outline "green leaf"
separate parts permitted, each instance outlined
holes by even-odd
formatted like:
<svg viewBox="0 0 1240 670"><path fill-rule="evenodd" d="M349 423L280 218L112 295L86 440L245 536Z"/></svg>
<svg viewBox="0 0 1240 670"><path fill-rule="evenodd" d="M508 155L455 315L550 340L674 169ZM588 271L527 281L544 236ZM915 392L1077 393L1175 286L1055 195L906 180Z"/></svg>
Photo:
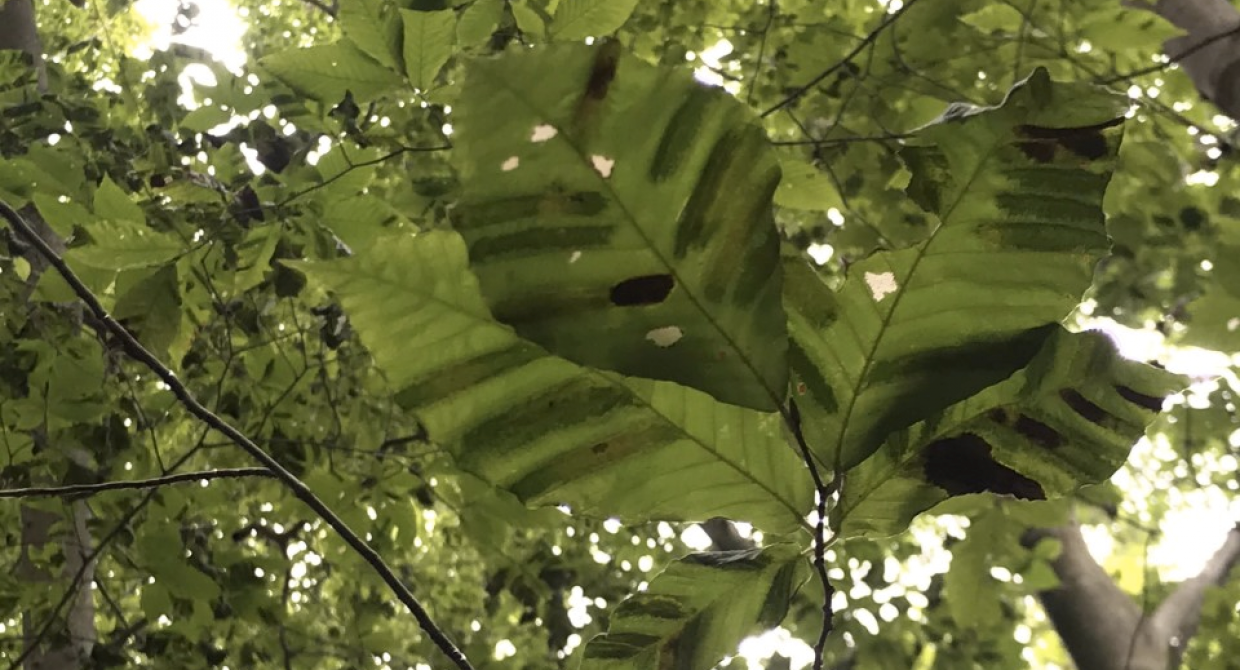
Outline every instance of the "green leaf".
<svg viewBox="0 0 1240 670"><path fill-rule="evenodd" d="M115 221L131 222L145 225L146 219L143 211L127 194L106 175L95 192L93 206L95 214L100 218Z"/></svg>
<svg viewBox="0 0 1240 670"><path fill-rule="evenodd" d="M112 316L123 322L127 329L134 333L142 344L162 357L180 334L182 312L180 286L176 264L169 263L132 286L117 300Z"/></svg>
<svg viewBox="0 0 1240 670"><path fill-rule="evenodd" d="M69 259L99 268L117 270L164 265L184 252L185 248L181 240L168 234L154 231L141 224L126 220L106 220L90 225L88 230L94 242L87 246L70 249L66 255Z"/></svg>
<svg viewBox="0 0 1240 670"><path fill-rule="evenodd" d="M986 492L1036 501L1065 495L1083 485L1105 481L1127 460L1128 452L1160 410L1164 396L1184 385L1184 378L1144 364L1122 359L1107 336L1097 332L1072 333L1059 329L1027 367L1010 378L911 427L892 435L874 455L848 473L842 495L830 521L843 537L891 535L903 531L914 516L951 496Z"/></svg>
<svg viewBox="0 0 1240 670"><path fill-rule="evenodd" d="M273 226L265 226L248 231L244 240L237 248L238 271L234 278L233 295L240 295L259 285L272 269L270 261L281 239L280 228Z"/></svg>
<svg viewBox="0 0 1240 670"><path fill-rule="evenodd" d="M140 600L140 606L146 618L153 621L158 620L161 615L173 614L173 603L166 587L161 583L149 583L142 586Z"/></svg>
<svg viewBox="0 0 1240 670"><path fill-rule="evenodd" d="M221 124L228 122L232 117L232 111L220 105L213 104L211 105L203 105L191 111L183 117L178 125L182 129L194 132L205 132Z"/></svg>
<svg viewBox="0 0 1240 670"><path fill-rule="evenodd" d="M456 234L438 230L413 237L390 237L349 259L320 263L289 263L338 296L352 324L393 387L406 389L397 400L413 409L433 440L448 447L461 468L514 493L529 505L568 504L582 514L630 519L700 520L714 516L740 517L772 533L799 528L814 494L799 457L782 438L779 417L721 403L700 392L670 383L630 378L578 366L543 351L492 319L468 269L464 244Z"/></svg>
<svg viewBox="0 0 1240 670"><path fill-rule="evenodd" d="M780 302L779 245L770 203L779 178L779 169L762 131L744 106L722 91L701 86L686 72L649 66L611 42L601 47L564 45L471 62L457 111L456 153L463 192L454 224L468 242L471 262L495 317L559 356L590 366L690 385L727 402L770 411L784 398L787 377L785 319Z"/></svg>
<svg viewBox="0 0 1240 670"><path fill-rule="evenodd" d="M1177 339L1179 343L1207 348L1215 351L1230 352L1240 351L1240 297L1227 290L1226 286L1220 283L1208 287L1205 293L1189 302L1187 308L1190 328Z"/></svg>
<svg viewBox="0 0 1240 670"><path fill-rule="evenodd" d="M457 40L463 46L475 46L488 40L497 28L503 17L504 7L504 0L476 0L462 12L456 27Z"/></svg>
<svg viewBox="0 0 1240 670"><path fill-rule="evenodd" d="M774 202L781 207L798 210L819 211L826 211L832 208L840 208L843 204L828 177L811 164L803 160L790 157L782 157L780 162L782 177L779 187L774 196Z"/></svg>
<svg viewBox="0 0 1240 670"><path fill-rule="evenodd" d="M89 227L95 220L95 216L80 204L72 201L61 202L58 198L42 193L34 193L32 199L44 221L59 235L63 238L67 238L72 235L76 226Z"/></svg>
<svg viewBox="0 0 1240 670"><path fill-rule="evenodd" d="M539 12L532 8L528 0L511 0L509 6L519 30L524 33L538 39L544 38L546 34L546 22Z"/></svg>
<svg viewBox="0 0 1240 670"><path fill-rule="evenodd" d="M404 49L405 71L410 82L418 91L426 91L434 88L436 76L451 55L455 36L456 19L453 10L444 10L431 12L401 9L400 13L403 19L404 31Z"/></svg>
<svg viewBox="0 0 1240 670"><path fill-rule="evenodd" d="M601 36L609 34L620 28L633 12L638 4L638 0L561 0L554 17L552 33L557 40L578 40L593 36Z"/></svg>
<svg viewBox="0 0 1240 670"><path fill-rule="evenodd" d="M401 60L401 20L393 3L389 0L349 0L340 4L338 15L341 29L356 47L381 64L396 72L400 72L403 67Z"/></svg>
<svg viewBox="0 0 1240 670"><path fill-rule="evenodd" d="M1083 84L1053 84L1040 69L998 108L949 110L941 122L923 129L901 153L913 174L907 192L939 222L929 239L911 248L877 253L853 265L831 308L829 290L809 271L790 272L785 298L793 341L791 359L806 439L825 463L843 470L863 461L891 433L1002 380L1026 364L1058 322L1072 312L1092 280L1094 266L1108 248L1101 201L1115 165L1124 102L1104 90Z"/></svg>
<svg viewBox="0 0 1240 670"><path fill-rule="evenodd" d="M287 50L262 58L260 62L270 72L292 88L322 102L336 104L350 91L359 100L373 99L401 85L399 76L371 59L346 40L332 44Z"/></svg>
<svg viewBox="0 0 1240 670"><path fill-rule="evenodd" d="M691 554L675 562L651 581L649 588L622 601L611 614L608 632L591 640L585 648L580 670L711 670L725 655L734 654L741 639L779 624L785 614L795 589L804 581L805 564L796 547L784 544L749 550Z"/></svg>
<svg viewBox="0 0 1240 670"><path fill-rule="evenodd" d="M1002 512L993 509L975 520L971 525L964 540L952 546L951 566L944 577L945 597L949 612L959 627L966 629L979 629L1002 622L1003 618L1000 606L1000 585L989 573L998 538L1004 535L1006 520Z"/></svg>

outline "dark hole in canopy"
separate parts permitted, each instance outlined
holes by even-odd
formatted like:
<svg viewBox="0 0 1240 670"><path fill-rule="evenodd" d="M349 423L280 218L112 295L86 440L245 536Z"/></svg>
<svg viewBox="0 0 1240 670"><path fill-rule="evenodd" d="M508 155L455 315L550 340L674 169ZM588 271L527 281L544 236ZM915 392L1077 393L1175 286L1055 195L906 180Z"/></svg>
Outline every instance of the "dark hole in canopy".
<svg viewBox="0 0 1240 670"><path fill-rule="evenodd" d="M632 306L656 304L663 302L668 296L674 286L674 278L669 274L660 274L635 277L621 281L612 287L610 293L610 301L617 306Z"/></svg>

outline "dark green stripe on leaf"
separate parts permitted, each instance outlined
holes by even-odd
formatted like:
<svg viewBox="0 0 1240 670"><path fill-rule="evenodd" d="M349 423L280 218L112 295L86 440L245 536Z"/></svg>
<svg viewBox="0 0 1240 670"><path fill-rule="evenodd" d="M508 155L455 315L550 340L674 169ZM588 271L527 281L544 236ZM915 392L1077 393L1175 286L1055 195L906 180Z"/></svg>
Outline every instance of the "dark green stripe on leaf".
<svg viewBox="0 0 1240 670"><path fill-rule="evenodd" d="M1086 398L1080 393L1074 389L1061 389L1060 396L1067 405L1076 413L1088 421L1094 424L1102 425L1110 415L1103 409Z"/></svg>
<svg viewBox="0 0 1240 670"><path fill-rule="evenodd" d="M641 453L655 445L664 445L684 436L677 428L665 423L652 423L638 426L627 425L622 427L623 432L606 441L578 447L570 451L559 451L550 462L542 463L532 472L507 487L524 500L541 500L551 491L588 473L597 471ZM594 405L598 421L604 421L603 415L610 407L603 408L603 398L599 398L555 408L556 414L570 424L586 421L591 414L581 411Z"/></svg>
<svg viewBox="0 0 1240 670"><path fill-rule="evenodd" d="M502 453L525 445L544 435L555 426L569 426L600 419L609 411L632 400L628 395L613 386L600 386L590 377L582 375L570 379L534 397L509 407L506 412L474 426L461 440L466 444L487 445L489 453ZM554 420L554 424L548 426L548 420Z"/></svg>
<svg viewBox="0 0 1240 670"><path fill-rule="evenodd" d="M1149 411L1154 412L1161 411L1164 398L1143 394L1129 387L1121 385L1116 385L1115 389L1118 394L1127 401L1137 405Z"/></svg>
<svg viewBox="0 0 1240 670"><path fill-rule="evenodd" d="M613 226L564 226L560 227L548 227L526 228L513 232L479 238L470 245L469 254L472 262L479 263L505 258L540 255L549 250L560 250L566 252L564 262L568 262L568 253L583 249L605 247L610 241L614 230Z"/></svg>
<svg viewBox="0 0 1240 670"><path fill-rule="evenodd" d="M414 408L449 398L472 387L481 382L546 356L544 352L533 346L523 343L501 350L492 352L445 367L438 368L426 376L414 382L396 395L395 400L400 407Z"/></svg>
<svg viewBox="0 0 1240 670"><path fill-rule="evenodd" d="M693 613L684 607L683 603L672 597L659 594L647 594L639 593L626 599L616 608L614 616L619 617L647 617L668 620L677 620L686 618Z"/></svg>
<svg viewBox="0 0 1240 670"><path fill-rule="evenodd" d="M1016 431L1036 444L1049 449L1056 449L1062 446L1065 441L1062 435L1048 425L1030 417L1022 415L1018 417L1013 427Z"/></svg>
<svg viewBox="0 0 1240 670"><path fill-rule="evenodd" d="M660 639L656 636L627 632L611 633L594 638L585 648L584 657L588 659L593 658L619 660L633 657L645 652L659 643Z"/></svg>
<svg viewBox="0 0 1240 670"><path fill-rule="evenodd" d="M674 114L662 136L649 170L649 178L656 183L662 182L677 173L682 166L686 155L692 149L699 134L702 117L716 94L704 86L698 86L691 89L687 97Z"/></svg>
<svg viewBox="0 0 1240 670"><path fill-rule="evenodd" d="M839 408L835 393L819 372L818 368L812 363L799 342L794 339L789 341L789 360L791 368L805 387L804 391L811 393L815 402L827 413L835 413ZM798 387L795 391L797 395L803 395L802 390Z"/></svg>

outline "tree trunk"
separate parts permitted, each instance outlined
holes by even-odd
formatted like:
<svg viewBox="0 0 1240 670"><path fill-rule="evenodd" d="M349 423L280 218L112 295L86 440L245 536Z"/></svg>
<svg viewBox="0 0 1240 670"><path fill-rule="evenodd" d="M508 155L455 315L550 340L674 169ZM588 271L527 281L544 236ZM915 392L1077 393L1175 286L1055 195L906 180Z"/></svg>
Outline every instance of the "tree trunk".
<svg viewBox="0 0 1240 670"><path fill-rule="evenodd" d="M1028 545L1042 537L1055 537L1062 542L1062 552L1052 565L1062 583L1056 588L1039 594L1043 607L1079 670L1165 670L1178 667L1188 641L1196 631L1202 604L1209 588L1223 583L1240 557L1240 525L1231 531L1223 544L1198 575L1182 583L1152 612L1142 613L1134 599L1120 590L1089 553L1078 525L1074 523L1059 528L1033 531L1025 537Z"/></svg>
<svg viewBox="0 0 1240 670"><path fill-rule="evenodd" d="M87 524L90 514L85 501L64 502L59 509L24 505L20 508L21 554L16 570L18 578L28 583L52 582L57 579L64 580L66 588L76 576L76 591L60 614L64 621L55 621L43 631L48 618L57 615L50 611L22 611L25 670L74 670L87 667L96 635L93 590L95 566L89 560L92 544ZM30 55L37 72L39 89L44 92L48 86L41 42L37 31L32 0L8 0L0 5L0 49L21 51ZM46 555L44 548L50 543L58 544L64 560L59 572L51 572L32 560L31 555ZM61 250L64 245L34 212L27 212L41 234ZM32 269L31 286L46 264L35 252L30 259ZM48 609L55 603L47 602Z"/></svg>
<svg viewBox="0 0 1240 670"><path fill-rule="evenodd" d="M1222 113L1234 119L1240 119L1240 11L1227 0L1158 0L1151 2L1144 0L1127 0L1127 5L1155 12L1188 34L1169 40L1163 45L1165 54L1174 59L1191 79L1201 95L1215 104Z"/></svg>

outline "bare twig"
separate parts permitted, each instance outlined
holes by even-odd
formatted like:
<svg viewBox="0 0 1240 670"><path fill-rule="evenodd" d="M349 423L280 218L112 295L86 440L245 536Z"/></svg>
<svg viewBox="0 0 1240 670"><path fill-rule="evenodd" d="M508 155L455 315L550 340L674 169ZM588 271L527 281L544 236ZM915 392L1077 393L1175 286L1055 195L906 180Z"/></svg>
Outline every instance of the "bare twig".
<svg viewBox="0 0 1240 670"><path fill-rule="evenodd" d="M201 404L175 374L108 313L93 293L59 255L30 226L12 207L0 200L0 213L23 239L36 248L57 271L98 321L98 326L117 342L129 357L143 364L166 384L185 409L209 427L224 435L268 470L339 535L380 577L397 597L413 614L419 625L437 647L461 670L473 670L473 665L437 625L409 589L373 548L355 532L305 484L249 438Z"/></svg>
<svg viewBox="0 0 1240 670"><path fill-rule="evenodd" d="M144 489L161 487L166 485L216 479L252 477L275 477L272 472L264 468L234 468L182 473L146 479L123 481L112 481L95 484L88 484L45 487L35 487L12 489L0 489L0 498L18 498L76 496L86 496L106 491Z"/></svg>
<svg viewBox="0 0 1240 670"><path fill-rule="evenodd" d="M761 116L764 118L789 105L797 100L815 87L833 73L849 63L866 48L875 41L882 32L916 4L920 0L908 0L900 9L886 16L878 26L866 36L843 58L794 91L774 106L762 112Z"/></svg>

